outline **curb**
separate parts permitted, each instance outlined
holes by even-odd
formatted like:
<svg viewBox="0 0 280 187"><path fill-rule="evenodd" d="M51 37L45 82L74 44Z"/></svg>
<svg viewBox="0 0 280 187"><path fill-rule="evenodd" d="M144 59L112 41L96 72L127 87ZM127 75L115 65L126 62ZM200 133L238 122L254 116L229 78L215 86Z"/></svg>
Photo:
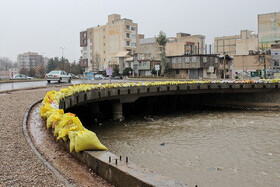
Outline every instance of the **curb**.
<svg viewBox="0 0 280 187"><path fill-rule="evenodd" d="M32 108L37 104L41 102L42 102L43 99L41 99L37 101L29 106L24 116L23 124L22 129L24 135L28 144L29 144L31 148L39 159L43 162L43 164L47 166L56 176L57 177L68 186L72 186L71 187L74 185L71 185L69 181L62 175L60 174L58 170L57 170L49 163L46 160L40 153L34 145L29 135L27 125L29 114Z"/></svg>

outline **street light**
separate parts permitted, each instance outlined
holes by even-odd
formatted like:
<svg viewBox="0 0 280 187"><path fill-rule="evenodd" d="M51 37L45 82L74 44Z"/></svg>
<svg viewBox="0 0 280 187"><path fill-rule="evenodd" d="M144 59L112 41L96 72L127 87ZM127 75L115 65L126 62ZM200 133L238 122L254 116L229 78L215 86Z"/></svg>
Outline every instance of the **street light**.
<svg viewBox="0 0 280 187"><path fill-rule="evenodd" d="M63 59L63 54L65 47L60 47L62 51L62 57Z"/></svg>

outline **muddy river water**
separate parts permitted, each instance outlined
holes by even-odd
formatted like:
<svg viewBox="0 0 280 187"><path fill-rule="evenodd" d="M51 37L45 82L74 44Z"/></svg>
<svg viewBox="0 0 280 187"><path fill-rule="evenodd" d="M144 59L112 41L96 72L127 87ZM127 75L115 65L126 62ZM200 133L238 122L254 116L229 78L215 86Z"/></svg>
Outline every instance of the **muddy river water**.
<svg viewBox="0 0 280 187"><path fill-rule="evenodd" d="M159 173L178 180L190 186L280 186L280 111L241 111L231 110L229 111L203 111L184 114L169 115L157 117L146 117L121 124L103 124L94 130L103 144L107 146L112 153L129 157L130 161Z"/></svg>

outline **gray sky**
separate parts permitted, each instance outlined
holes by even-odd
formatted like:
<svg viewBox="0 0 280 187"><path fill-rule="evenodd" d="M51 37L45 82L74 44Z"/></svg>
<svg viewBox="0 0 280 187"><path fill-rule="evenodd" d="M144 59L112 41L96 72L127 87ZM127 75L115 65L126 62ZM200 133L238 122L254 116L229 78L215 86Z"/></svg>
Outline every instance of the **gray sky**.
<svg viewBox="0 0 280 187"><path fill-rule="evenodd" d="M161 29L166 33L168 37L174 36L178 32L185 32L193 35L198 34L206 35L206 44L214 44L214 37L239 34L240 30L247 29L257 32L257 15L267 13L276 12L280 12L280 0L236 0L232 1L220 0L117 0L31 0L0 0L0 57L7 57L16 62L17 54L30 51L39 53L50 58L57 56L61 57L62 53L61 47L65 47L63 55L71 61L78 60L80 55L79 36L79 32L87 28L107 24L107 15L115 13L121 14L122 18L132 19L136 23L138 23L138 32L146 37L152 37L157 35Z"/></svg>

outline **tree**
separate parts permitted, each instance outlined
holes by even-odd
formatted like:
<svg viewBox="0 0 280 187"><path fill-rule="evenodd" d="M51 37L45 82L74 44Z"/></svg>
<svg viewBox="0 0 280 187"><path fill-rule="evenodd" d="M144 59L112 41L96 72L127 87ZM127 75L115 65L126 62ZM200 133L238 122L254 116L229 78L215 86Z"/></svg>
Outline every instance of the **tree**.
<svg viewBox="0 0 280 187"><path fill-rule="evenodd" d="M31 77L35 77L36 73L34 68L32 68L31 70L30 68L28 75Z"/></svg>
<svg viewBox="0 0 280 187"><path fill-rule="evenodd" d="M112 76L113 74L114 78L115 76L119 76L120 75L118 65L114 65L113 70Z"/></svg>
<svg viewBox="0 0 280 187"><path fill-rule="evenodd" d="M257 60L261 63L263 63L264 67L264 77L266 80L267 76L267 62L270 62L270 56L271 52L270 49L269 49L265 46L262 44L259 48L258 52L256 53L258 54L257 57L258 59Z"/></svg>
<svg viewBox="0 0 280 187"><path fill-rule="evenodd" d="M0 70L6 71L13 67L13 62L7 57L0 57Z"/></svg>
<svg viewBox="0 0 280 187"><path fill-rule="evenodd" d="M166 34L162 31L161 30L157 38L156 39L157 44L159 45L161 61L161 73L163 76L167 74L170 74L171 73L171 69L168 63L167 62L166 53L166 49L165 49L167 41L168 41L166 37Z"/></svg>
<svg viewBox="0 0 280 187"><path fill-rule="evenodd" d="M123 74L124 76L128 76L132 73L133 69L131 67L127 67L129 68L125 68L123 71Z"/></svg>
<svg viewBox="0 0 280 187"><path fill-rule="evenodd" d="M101 64L101 57L98 52L95 52L93 59L92 70L94 72L99 72Z"/></svg>
<svg viewBox="0 0 280 187"><path fill-rule="evenodd" d="M43 78L46 72L45 73L45 68L43 64L40 65L36 67L35 66L35 71L36 75L34 76L41 78Z"/></svg>
<svg viewBox="0 0 280 187"><path fill-rule="evenodd" d="M29 69L24 68L20 69L19 73L21 74L28 75L29 71L27 70Z"/></svg>
<svg viewBox="0 0 280 187"><path fill-rule="evenodd" d="M57 68L57 64L53 58L52 58L50 59L49 59L47 67L47 71L49 72L56 69Z"/></svg>

